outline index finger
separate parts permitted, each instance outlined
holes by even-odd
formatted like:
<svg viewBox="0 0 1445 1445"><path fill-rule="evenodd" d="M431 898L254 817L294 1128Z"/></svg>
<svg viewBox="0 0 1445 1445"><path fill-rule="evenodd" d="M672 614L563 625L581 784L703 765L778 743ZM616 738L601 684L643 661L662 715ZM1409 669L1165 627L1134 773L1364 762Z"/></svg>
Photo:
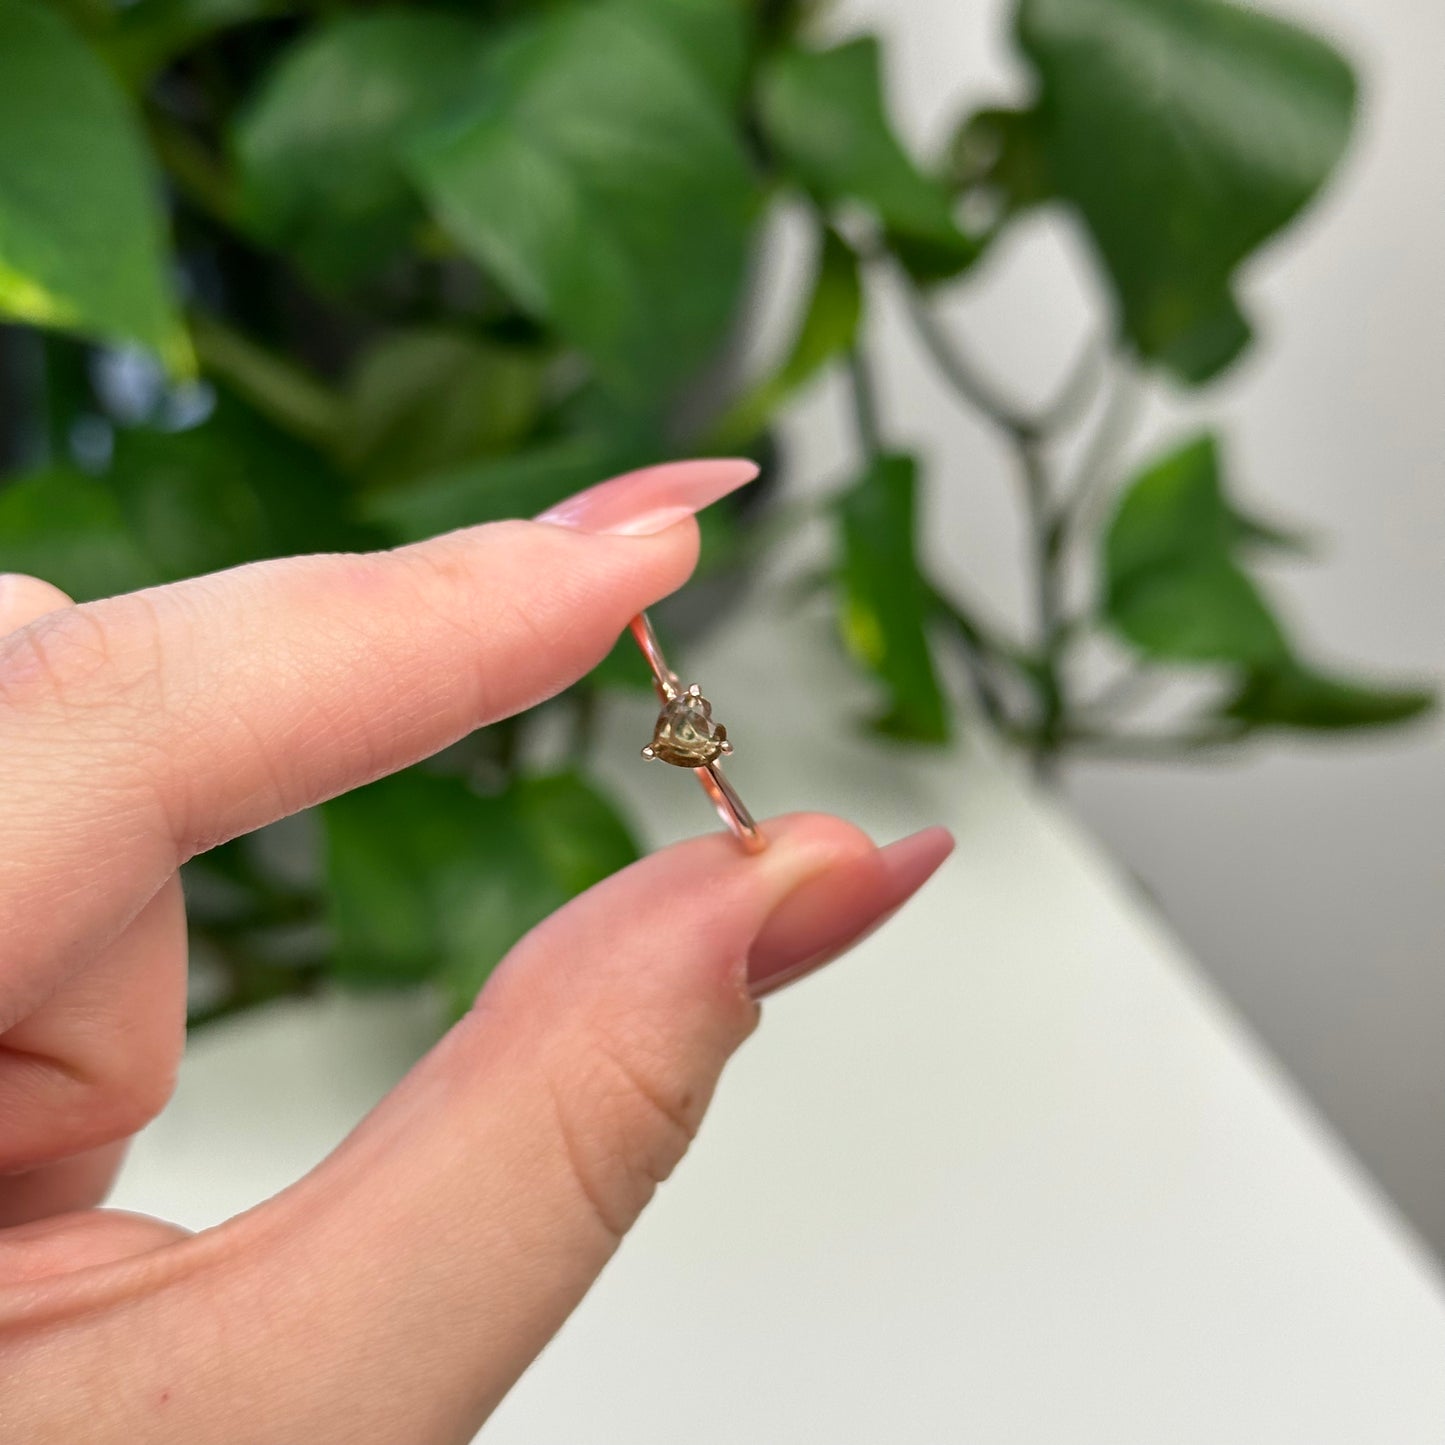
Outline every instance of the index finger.
<svg viewBox="0 0 1445 1445"><path fill-rule="evenodd" d="M0 848L0 1027L121 930L182 860L213 845L426 757L480 725L554 695L601 660L631 616L681 585L696 562L697 534L687 517L757 474L750 462L710 461L653 468L605 483L535 522L498 522L385 553L280 559L66 610L41 619L0 643L0 795L6 799L7 827Z"/></svg>

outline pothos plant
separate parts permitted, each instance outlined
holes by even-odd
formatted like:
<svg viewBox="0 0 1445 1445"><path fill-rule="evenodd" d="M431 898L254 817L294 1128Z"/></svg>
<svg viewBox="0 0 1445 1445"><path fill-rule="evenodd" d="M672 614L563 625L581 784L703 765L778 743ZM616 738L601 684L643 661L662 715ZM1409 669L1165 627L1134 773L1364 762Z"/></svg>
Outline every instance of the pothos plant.
<svg viewBox="0 0 1445 1445"><path fill-rule="evenodd" d="M846 371L859 427L855 475L827 503L837 529L830 583L845 644L877 685L879 733L936 746L979 711L1047 770L1072 749L1153 750L1223 744L1275 730L1353 728L1411 718L1430 698L1326 674L1300 651L1251 569L1256 554L1296 545L1234 500L1223 445L1212 432L1186 438L1129 477L1116 462L1131 399L1151 381L1198 388L1225 372L1251 341L1234 280L1240 266L1307 206L1346 148L1356 97L1350 67L1321 39L1223 0L1016 0L1013 36L1034 80L1022 103L966 109L945 155L919 160L891 125L877 38L835 39L801 0L431 0L0 0L0 302L4 403L0 411L0 568L38 572L83 599L283 553L385 545L492 518L533 514L580 486L629 466L676 455L767 448L771 422L799 389L833 367ZM507 947L541 915L636 855L630 827L584 771L589 722L608 689L646 681L635 659L614 657L558 701L578 730L572 767L542 767L532 715L486 729L435 761L322 806L314 831L233 841L187 866L201 1022L323 984L436 985L460 1008ZM881 272L902 286L916 331L960 402L995 425L1014 455L1036 611L1028 635L1011 636L919 562L919 469L879 412L862 318ZM1004 397L934 310L941 289L969 286L981 257L1020 217L1041 206L1070 211L1109 299L1098 342L1051 406L1028 412ZM779 203L808 215L815 263L785 355L756 379L719 365L741 325L759 228ZM1142 733L1126 712L1131 687L1187 669L1213 681L1200 713L1167 735ZM725 569L762 543L740 510L709 519L704 565ZM1133 658L1122 686L1086 694L1074 659L1102 634ZM1082 553L1093 555L1099 584L1081 606L1064 583ZM1063 474L1061 440L1089 428L1078 469Z"/></svg>

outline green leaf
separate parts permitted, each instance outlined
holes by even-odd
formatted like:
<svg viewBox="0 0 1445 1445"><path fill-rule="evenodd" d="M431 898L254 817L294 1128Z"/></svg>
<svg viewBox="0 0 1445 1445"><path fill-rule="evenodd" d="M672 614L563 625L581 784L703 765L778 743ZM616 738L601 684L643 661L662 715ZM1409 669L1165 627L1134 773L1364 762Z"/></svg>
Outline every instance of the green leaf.
<svg viewBox="0 0 1445 1445"><path fill-rule="evenodd" d="M636 3L605 3L561 10L513 38L499 57L494 90L467 120L440 130L413 151L412 171L446 229L529 313L551 323L591 359L599 376L638 405L658 407L716 349L735 313L755 197L754 183L730 117L711 86L677 59L676 38Z"/></svg>
<svg viewBox="0 0 1445 1445"><path fill-rule="evenodd" d="M857 259L849 246L830 228L824 228L811 296L805 309L792 348L776 371L739 399L717 424L710 440L718 451L729 451L752 442L765 430L768 421L781 405L825 367L854 344L862 309L862 290Z"/></svg>
<svg viewBox="0 0 1445 1445"><path fill-rule="evenodd" d="M1327 729L1389 724L1411 718L1432 705L1432 694L1420 690L1374 689L1367 684L1325 676L1294 657L1286 637L1251 578L1237 564L1239 553L1255 547L1298 549L1297 535L1257 521L1236 508L1223 491L1218 443L1208 434L1187 442L1147 468L1126 490L1104 540L1105 619L1148 658L1173 662L1236 663L1243 681L1217 716L1250 725Z"/></svg>
<svg viewBox="0 0 1445 1445"><path fill-rule="evenodd" d="M116 499L103 482L68 467L58 466L31 473L0 485L0 572L27 573L50 581L80 602L133 590L162 580L134 542Z"/></svg>
<svg viewBox="0 0 1445 1445"><path fill-rule="evenodd" d="M1243 260L1291 221L1322 186L1347 144L1354 110L1355 84L1348 64L1322 40L1256 11L1219 0L1019 0L1017 39L1039 74L1040 94L1027 122L1014 122L1013 144L1040 152L1053 194L1076 209L1087 227L1118 299L1123 330L1143 356L1159 361L1188 383L1206 381L1230 363L1245 346L1250 332L1232 294L1233 273ZM1038 164L1013 168L1037 177Z"/></svg>
<svg viewBox="0 0 1445 1445"><path fill-rule="evenodd" d="M1264 661L1280 657L1286 648L1285 638L1253 581L1225 557L1206 557L1176 564L1171 570L1138 577L1130 587L1110 596L1109 619L1128 641L1150 657L1183 662L1236 661Z"/></svg>
<svg viewBox="0 0 1445 1445"><path fill-rule="evenodd" d="M1220 715L1258 727L1279 727L1325 731L1392 725L1411 720L1431 710L1437 701L1433 691L1422 689L1381 688L1365 682L1322 675L1303 665L1294 663L1249 675L1235 694L1220 711Z"/></svg>
<svg viewBox="0 0 1445 1445"><path fill-rule="evenodd" d="M586 779L572 770L520 778L510 790L525 850L537 859L544 873L558 884L567 898L577 895L638 859L641 850L629 827L614 805Z"/></svg>
<svg viewBox="0 0 1445 1445"><path fill-rule="evenodd" d="M1213 434L1201 434L1183 443L1150 464L1125 490L1106 538L1106 564L1111 585L1127 587L1137 574L1160 572L1205 556L1229 555L1238 536L1237 515L1223 493L1219 442Z"/></svg>
<svg viewBox="0 0 1445 1445"><path fill-rule="evenodd" d="M512 853L508 809L496 800L479 797L461 779L434 775L411 769L332 800L321 808L335 945L335 973L343 982L365 985L402 985L430 979L454 951L476 951L494 962L515 937L514 912L541 913L538 891L550 902L542 879L514 878L507 862ZM520 898L507 896L514 882L526 891Z"/></svg>
<svg viewBox="0 0 1445 1445"><path fill-rule="evenodd" d="M672 43L681 62L690 67L730 107L742 98L746 81L752 23L749 7L734 0L628 0L633 9Z"/></svg>
<svg viewBox="0 0 1445 1445"><path fill-rule="evenodd" d="M104 479L146 556L165 580L179 579L267 557L365 547L380 539L350 520L349 493L318 454L270 425L227 393L220 393L213 414L201 424L180 432L141 427L117 432L111 465Z"/></svg>
<svg viewBox="0 0 1445 1445"><path fill-rule="evenodd" d="M889 735L935 743L947 741L951 731L948 707L935 672L927 635L932 593L919 572L915 551L916 525L916 463L910 456L881 456L839 503L843 535L842 605L841 624L844 641L852 655L885 685L890 704L876 726Z"/></svg>
<svg viewBox="0 0 1445 1445"><path fill-rule="evenodd" d="M613 440L581 434L540 442L522 451L453 468L403 487L373 493L362 502L363 518L384 528L399 541L419 540L450 529L503 519L532 516L587 486L653 459Z"/></svg>
<svg viewBox="0 0 1445 1445"><path fill-rule="evenodd" d="M340 434L342 463L371 483L391 485L508 449L533 429L542 404L546 357L541 352L487 343L460 331L442 328L418 328L385 336L367 351L352 374L345 396Z"/></svg>
<svg viewBox="0 0 1445 1445"><path fill-rule="evenodd" d="M306 33L268 74L237 121L233 138L247 220L261 238L291 250L320 283L344 286L376 268L396 251L423 213L400 159L409 143L463 99L485 97L490 53L487 30L464 17L424 10L383 10L341 17Z"/></svg>
<svg viewBox="0 0 1445 1445"><path fill-rule="evenodd" d="M191 368L189 347L165 277L167 246L154 175L135 115L109 70L52 10L31 0L0 0L0 233L0 316L109 341L138 343L157 352L175 372Z"/></svg>
<svg viewBox="0 0 1445 1445"><path fill-rule="evenodd" d="M1259 664L1283 658L1288 652L1285 637L1253 582L1238 566L1233 555L1243 539L1240 516L1223 495L1217 442L1208 435L1193 439L1147 468L1125 491L1104 542L1105 618L1123 637L1148 656L1186 662L1225 661Z"/></svg>
<svg viewBox="0 0 1445 1445"><path fill-rule="evenodd" d="M585 780L572 772L518 780L502 795L479 796L462 780L412 769L329 802L322 809L336 946L336 976L360 986L397 986L437 979L457 1013L463 1012L494 967L519 938L569 898L637 858L637 845L615 809Z"/></svg>
<svg viewBox="0 0 1445 1445"><path fill-rule="evenodd" d="M925 174L908 155L891 126L885 107L878 40L865 36L829 50L782 49L767 62L759 78L759 112L768 141L797 180L829 206L844 201L860 202L874 213L903 263L920 279L935 279L959 273L975 260L979 247L954 223L952 194L942 178Z"/></svg>

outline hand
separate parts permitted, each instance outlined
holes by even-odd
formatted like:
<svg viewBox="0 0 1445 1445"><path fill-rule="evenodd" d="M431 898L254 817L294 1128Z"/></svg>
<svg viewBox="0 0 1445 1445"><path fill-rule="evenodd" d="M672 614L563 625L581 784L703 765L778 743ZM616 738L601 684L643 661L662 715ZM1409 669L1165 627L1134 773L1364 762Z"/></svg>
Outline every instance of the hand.
<svg viewBox="0 0 1445 1445"><path fill-rule="evenodd" d="M565 687L599 661L633 614L681 585L696 562L696 510L751 478L747 464L718 462L661 467L602 484L539 520L483 526L384 554L283 559L79 607L34 578L0 578L0 1222L0 1412L6 1440L211 1445L466 1441L574 1307L694 1134L724 1063L758 1022L756 996L837 953L907 899L945 857L951 842L936 828L882 850L838 819L799 815L767 824L771 847L749 858L721 831L644 859L561 909L514 948L469 1013L316 1171L261 1207L195 1236L155 1220L98 1209L130 1137L166 1103L183 1044L186 945L178 865L206 848L404 766Z"/></svg>

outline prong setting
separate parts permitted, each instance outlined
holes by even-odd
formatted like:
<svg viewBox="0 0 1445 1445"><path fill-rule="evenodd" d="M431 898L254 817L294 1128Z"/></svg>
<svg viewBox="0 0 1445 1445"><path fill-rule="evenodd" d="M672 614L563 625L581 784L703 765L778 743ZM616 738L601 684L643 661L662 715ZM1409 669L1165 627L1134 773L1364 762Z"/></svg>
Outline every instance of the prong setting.
<svg viewBox="0 0 1445 1445"><path fill-rule="evenodd" d="M633 618L630 629L651 670L661 707L651 743L640 750L644 759L658 760L693 771L723 820L745 851L753 854L764 848L767 841L719 765L719 759L735 751L724 726L713 721L711 703L706 699L699 684L692 683L684 691L678 677L667 664L648 616L644 612Z"/></svg>
<svg viewBox="0 0 1445 1445"><path fill-rule="evenodd" d="M666 698L658 717L652 741L643 752L643 757L656 758L673 765L692 769L706 768L734 749L728 740L726 727L713 721L711 704L697 683Z"/></svg>

